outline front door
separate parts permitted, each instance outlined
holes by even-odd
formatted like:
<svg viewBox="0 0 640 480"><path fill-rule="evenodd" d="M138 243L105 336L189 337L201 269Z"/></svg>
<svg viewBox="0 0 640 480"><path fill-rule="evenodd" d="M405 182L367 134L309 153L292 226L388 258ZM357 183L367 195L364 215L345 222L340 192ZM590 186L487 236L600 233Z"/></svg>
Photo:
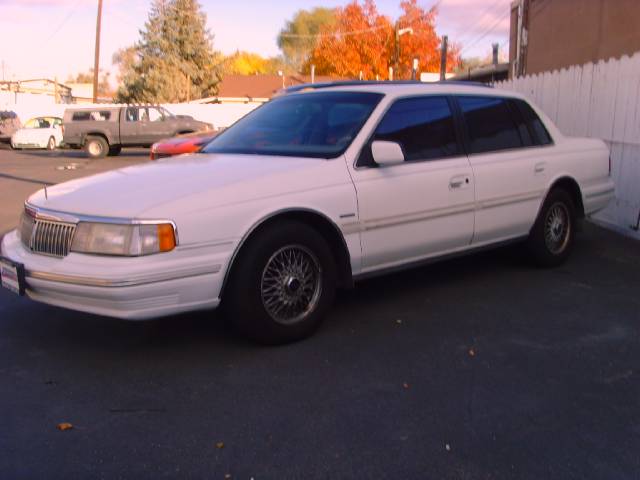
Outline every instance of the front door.
<svg viewBox="0 0 640 480"><path fill-rule="evenodd" d="M385 114L359 158L352 174L358 198L363 260L363 272L402 264L468 247L473 234L474 220L474 180L471 167L455 131L450 99L445 96L421 96L397 99ZM401 145L405 158L405 163L386 167L377 166L371 157L370 143L375 140L393 141Z"/></svg>

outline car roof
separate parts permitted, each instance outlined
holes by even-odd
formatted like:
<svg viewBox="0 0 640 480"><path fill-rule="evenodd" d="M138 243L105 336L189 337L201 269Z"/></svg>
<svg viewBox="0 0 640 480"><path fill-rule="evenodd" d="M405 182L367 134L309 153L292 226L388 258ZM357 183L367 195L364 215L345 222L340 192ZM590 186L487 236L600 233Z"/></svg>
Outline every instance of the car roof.
<svg viewBox="0 0 640 480"><path fill-rule="evenodd" d="M523 96L515 92L499 89L495 89L491 86L475 82L458 82L454 81L432 82L406 81L349 81L347 82L334 82L298 85L284 90L282 94L287 95L301 93L324 91L374 92L396 97L397 96L428 94L444 94L477 95L523 98Z"/></svg>

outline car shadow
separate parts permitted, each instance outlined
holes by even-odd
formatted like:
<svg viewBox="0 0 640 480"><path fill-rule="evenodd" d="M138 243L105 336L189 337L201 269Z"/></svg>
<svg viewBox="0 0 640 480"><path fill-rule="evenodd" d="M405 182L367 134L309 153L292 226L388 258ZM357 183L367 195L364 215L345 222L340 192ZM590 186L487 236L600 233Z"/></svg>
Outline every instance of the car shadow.
<svg viewBox="0 0 640 480"><path fill-rule="evenodd" d="M258 346L243 337L234 330L225 316L217 310L191 312L143 321L125 321L58 308L22 299L15 306L12 317L17 317L22 309L29 309L28 318L14 319L10 328L19 328L22 336L27 335L33 336L33 342L48 350L46 345L54 343L65 348L90 348L108 352L138 352L142 350L166 349L178 351L186 347L190 349L252 349ZM437 295L437 287L444 283L450 288L465 284L471 277L481 284L484 277L494 275L497 270L509 271L531 268L524 259L520 248L513 246L478 254L470 257L445 261L358 282L355 289L339 291L334 305L318 334L323 336L340 337L348 333L373 311L383 309L391 314L401 315L407 299L423 296L428 291Z"/></svg>
<svg viewBox="0 0 640 480"><path fill-rule="evenodd" d="M35 149L22 149L20 150L11 150L15 153L22 156L46 158L66 158L87 160L91 160L83 150L69 149L57 149L53 150ZM149 157L149 149L134 148L136 149L123 149L119 156L111 157L105 157L102 159L97 159L97 161L107 160L112 158L125 157Z"/></svg>

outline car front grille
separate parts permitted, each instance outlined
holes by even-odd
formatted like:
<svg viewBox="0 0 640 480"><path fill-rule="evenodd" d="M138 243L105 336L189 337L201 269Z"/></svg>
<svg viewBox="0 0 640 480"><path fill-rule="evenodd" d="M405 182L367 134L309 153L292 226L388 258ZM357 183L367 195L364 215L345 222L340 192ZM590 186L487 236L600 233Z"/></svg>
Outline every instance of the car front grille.
<svg viewBox="0 0 640 480"><path fill-rule="evenodd" d="M39 219L35 219L25 214L22 219L22 223L20 229L20 233L23 244L29 248L33 252L57 257L61 258L66 256L70 250L76 226L75 224L53 221Z"/></svg>

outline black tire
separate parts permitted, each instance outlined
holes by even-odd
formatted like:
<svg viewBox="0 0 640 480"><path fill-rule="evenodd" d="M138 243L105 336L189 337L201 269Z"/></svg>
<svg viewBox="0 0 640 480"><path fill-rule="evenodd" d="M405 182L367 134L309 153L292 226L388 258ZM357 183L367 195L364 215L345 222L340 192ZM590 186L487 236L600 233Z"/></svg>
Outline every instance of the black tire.
<svg viewBox="0 0 640 480"><path fill-rule="evenodd" d="M574 203L570 194L562 189L554 189L548 195L544 202L534 225L527 240L527 247L537 265L543 267L555 267L566 261L572 249L576 228L576 216Z"/></svg>
<svg viewBox="0 0 640 480"><path fill-rule="evenodd" d="M52 136L51 136L48 141L46 149L51 151L56 149L56 141L54 137Z"/></svg>
<svg viewBox="0 0 640 480"><path fill-rule="evenodd" d="M226 316L239 331L256 342L273 345L287 343L304 339L316 331L333 302L336 288L336 265L329 246L318 232L306 224L294 221L285 221L269 226L253 235L243 247L234 264L224 293L223 306ZM278 259L292 259L287 255L297 255L298 262L292 262L306 270L308 275L301 274L301 270L288 271ZM279 307L285 309L280 313L273 313ZM286 303L296 299L300 303L294 304Z"/></svg>
<svg viewBox="0 0 640 480"><path fill-rule="evenodd" d="M108 154L109 150L109 145L107 141L103 137L97 136L87 136L84 147L85 151L90 158L104 158Z"/></svg>
<svg viewBox="0 0 640 480"><path fill-rule="evenodd" d="M111 156L117 156L121 153L122 147L120 146L111 146L109 149L108 155Z"/></svg>

